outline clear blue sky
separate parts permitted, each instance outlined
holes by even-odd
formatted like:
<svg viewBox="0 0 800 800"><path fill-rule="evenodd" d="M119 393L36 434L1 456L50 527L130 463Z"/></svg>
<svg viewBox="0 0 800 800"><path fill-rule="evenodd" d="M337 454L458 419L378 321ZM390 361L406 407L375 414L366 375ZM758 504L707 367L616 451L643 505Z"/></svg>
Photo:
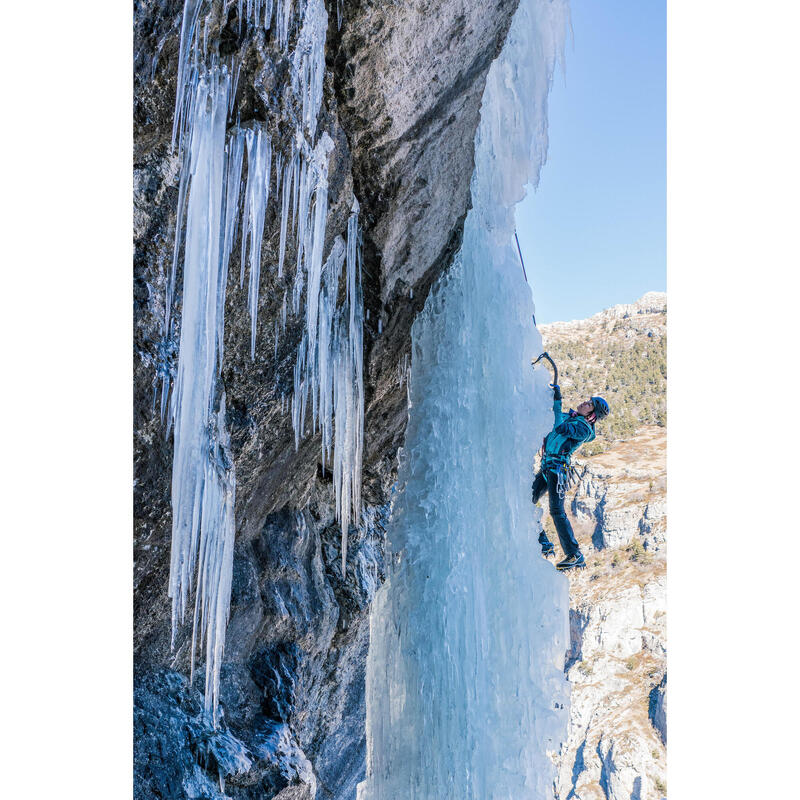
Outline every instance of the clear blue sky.
<svg viewBox="0 0 800 800"><path fill-rule="evenodd" d="M574 41L566 45L566 76L558 69L549 102L549 154L537 189L517 208L517 228L529 281L533 288L537 323L584 318L617 303L632 302L649 290L666 290L666 5L664 0L571 0Z"/></svg>

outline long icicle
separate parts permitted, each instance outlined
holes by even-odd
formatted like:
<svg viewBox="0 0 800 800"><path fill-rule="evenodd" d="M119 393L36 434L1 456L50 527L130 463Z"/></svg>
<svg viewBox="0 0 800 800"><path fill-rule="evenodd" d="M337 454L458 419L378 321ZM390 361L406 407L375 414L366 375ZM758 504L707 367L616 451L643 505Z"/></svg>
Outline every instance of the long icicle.
<svg viewBox="0 0 800 800"><path fill-rule="evenodd" d="M183 305L177 378L173 394L174 448L172 483L173 524L169 592L172 602L172 641L174 646L178 626L184 619L196 569L198 575L193 620L191 663L192 677L197 643L207 645L206 680L204 703L216 726L220 668L230 601L234 524L235 473L228 454L229 442L225 428L225 405L223 396L218 413L213 411L216 388L217 359L221 349L221 320L224 304L228 225L226 175L233 180L236 156L229 151L226 171L226 118L231 79L226 67L214 67L198 77L188 121L188 197L183 275Z"/></svg>

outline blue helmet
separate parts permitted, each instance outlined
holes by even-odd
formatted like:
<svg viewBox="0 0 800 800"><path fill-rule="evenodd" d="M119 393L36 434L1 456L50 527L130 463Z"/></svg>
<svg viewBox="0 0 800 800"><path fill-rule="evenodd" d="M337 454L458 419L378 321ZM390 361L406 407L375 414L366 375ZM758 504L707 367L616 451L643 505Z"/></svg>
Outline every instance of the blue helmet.
<svg viewBox="0 0 800 800"><path fill-rule="evenodd" d="M594 406L594 412L598 421L604 418L611 412L608 404L602 397L594 396L590 398Z"/></svg>

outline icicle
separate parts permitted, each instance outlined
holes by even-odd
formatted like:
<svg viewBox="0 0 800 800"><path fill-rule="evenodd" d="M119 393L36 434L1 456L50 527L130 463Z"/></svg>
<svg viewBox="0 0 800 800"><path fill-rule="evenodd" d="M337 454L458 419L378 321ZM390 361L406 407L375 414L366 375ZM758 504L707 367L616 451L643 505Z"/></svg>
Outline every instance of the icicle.
<svg viewBox="0 0 800 800"><path fill-rule="evenodd" d="M166 289L165 304L165 330L169 330L171 326L171 317L181 244L183 240L183 223L186 206L187 189L191 168L189 147L183 148L183 130L182 128L179 140L179 152L181 159L181 166L176 220L175 239L171 269ZM186 94L187 102L194 99L198 78L197 71L193 69L183 90ZM180 108L180 114L189 117L184 110ZM179 115L179 109L176 108L176 121Z"/></svg>
<svg viewBox="0 0 800 800"><path fill-rule="evenodd" d="M244 195L242 220L239 287L240 291L243 290L246 267L248 243L250 239L251 212L250 210L251 192L246 189ZM252 131L243 130L240 134L245 142L247 142L249 134L252 141ZM249 182L250 171L249 158L248 161L248 180Z"/></svg>
<svg viewBox="0 0 800 800"><path fill-rule="evenodd" d="M295 278L292 289L292 312L296 317L300 311L300 305L304 283L304 274L302 269L298 268L295 273Z"/></svg>
<svg viewBox="0 0 800 800"><path fill-rule="evenodd" d="M293 178L293 196L292 213L296 236L297 234L298 200L300 180L300 174L302 158L302 146L303 142L302 137L298 135L299 145L294 151Z"/></svg>
<svg viewBox="0 0 800 800"><path fill-rule="evenodd" d="M195 645L206 643L206 669L205 708L216 718L220 669L228 613L233 552L235 476L228 454L229 442L226 432L224 394L217 414L212 413L216 389L216 371L220 332L217 316L224 307L224 243L227 231L225 134L230 77L226 68L214 68L198 78L187 123L188 139L185 178L188 196L183 274L183 307L177 377L171 403L175 434L172 486L173 521L169 592L172 602L172 643L184 618L193 581L192 574L196 566L197 578L191 660L194 671Z"/></svg>
<svg viewBox="0 0 800 800"><path fill-rule="evenodd" d="M281 48L285 51L288 45L288 37L289 25L291 17L292 7L292 0L277 0L276 19L277 39Z"/></svg>
<svg viewBox="0 0 800 800"><path fill-rule="evenodd" d="M309 231L310 252L306 251L305 270L308 282L306 306L306 333L309 338L309 352L314 353L317 336L318 308L322 274L322 258L328 207L327 159L333 147L332 141L325 132L315 150L313 163L315 180L314 199L314 211L312 227Z"/></svg>
<svg viewBox="0 0 800 800"><path fill-rule="evenodd" d="M293 57L293 90L301 98L303 121L313 142L316 132L316 120L321 105L325 64L324 50L328 19L323 0L308 0L303 17L303 22Z"/></svg>
<svg viewBox="0 0 800 800"><path fill-rule="evenodd" d="M305 391L306 385L303 379L305 370L306 348L306 340L303 336L298 349L298 356L294 367L293 376L293 392L291 409L292 413L292 421L295 438L295 450L299 450L299 445L302 434L302 426L304 422L305 396Z"/></svg>
<svg viewBox="0 0 800 800"><path fill-rule="evenodd" d="M251 320L251 359L255 358L255 343L257 322L261 251L262 246L265 214L268 201L271 164L271 138L262 128L256 131L250 130L246 131L246 137L248 160L248 177L247 181L245 215L247 222L247 231L243 231L242 256L242 271L247 254L245 236L249 231L249 273L248 304ZM240 286L243 279L240 272Z"/></svg>
<svg viewBox="0 0 800 800"><path fill-rule="evenodd" d="M217 319L218 370L221 370L224 353L224 311L225 289L227 284L228 266L235 236L238 214L244 147L244 139L238 131L229 138L226 150L227 154L226 167L226 182L227 186L225 202L222 260L220 272L220 281L219 304Z"/></svg>
<svg viewBox="0 0 800 800"><path fill-rule="evenodd" d="M286 241L290 201L291 187L294 171L295 162L294 155L294 148L284 168L283 186L281 212L278 269L278 278L282 277L286 246Z"/></svg>
<svg viewBox="0 0 800 800"><path fill-rule="evenodd" d="M241 71L241 62L237 63L236 72L234 79L232 88L230 94L228 110L230 115L233 111L240 73ZM233 71L231 66L231 72ZM233 65L233 58L232 63Z"/></svg>
<svg viewBox="0 0 800 800"><path fill-rule="evenodd" d="M301 267L303 256L303 247L305 243L305 234L313 188L310 184L309 165L307 158L302 157L300 161L299 190L298 188L295 210L296 237L297 243L297 270Z"/></svg>
<svg viewBox="0 0 800 800"><path fill-rule="evenodd" d="M319 172L315 200L315 221L309 229L305 263L308 272L305 329L299 348L294 377L293 420L296 448L303 434L306 406L310 398L312 406L312 430L321 430L323 471L329 462L332 450L336 512L342 531L342 571L346 570L347 536L351 522L361 517L361 472L363 456L363 302L361 287L360 231L358 221L359 207L355 199L348 223L347 242L337 236L325 264L319 263L324 232L324 215L327 211L327 191L325 173L323 169ZM346 264L344 304L337 309L338 288L342 268ZM321 164L319 156L314 163Z"/></svg>
<svg viewBox="0 0 800 800"><path fill-rule="evenodd" d="M346 245L341 236L337 236L323 268L324 282L320 296L320 310L318 328L318 350L315 382L318 387L319 403L319 421L322 434L322 465L324 470L330 459L333 435L333 378L336 367L335 361L336 307L339 279L346 257Z"/></svg>
<svg viewBox="0 0 800 800"><path fill-rule="evenodd" d="M175 149L178 133L183 123L185 123L188 110L186 103L186 92L188 64L191 44L193 40L197 21L202 0L185 0L181 29L179 50L177 84L175 113L173 122L172 143L173 150Z"/></svg>
<svg viewBox="0 0 800 800"><path fill-rule="evenodd" d="M280 195L281 180L282 174L282 153L280 149L276 149L275 154L275 166L276 186L275 190L276 198Z"/></svg>
<svg viewBox="0 0 800 800"><path fill-rule="evenodd" d="M347 537L351 520L361 519L361 474L363 455L363 426L364 404L363 375L363 302L361 290L361 263L359 217L359 205L355 197L348 223L346 269L347 299L347 328L342 323L337 344L337 364L334 391L334 409L336 421L334 449L334 484L337 503L337 513L342 529L342 575L346 573Z"/></svg>

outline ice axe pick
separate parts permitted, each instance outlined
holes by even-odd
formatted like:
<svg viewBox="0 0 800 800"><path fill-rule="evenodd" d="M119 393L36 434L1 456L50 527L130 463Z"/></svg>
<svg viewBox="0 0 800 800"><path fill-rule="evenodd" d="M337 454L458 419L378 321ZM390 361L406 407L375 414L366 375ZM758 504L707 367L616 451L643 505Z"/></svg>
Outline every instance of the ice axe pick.
<svg viewBox="0 0 800 800"><path fill-rule="evenodd" d="M556 364L546 351L542 353L534 360L533 359L531 363L534 368L542 359L546 359L549 362L553 369L554 375L553 384L558 386L558 370Z"/></svg>

